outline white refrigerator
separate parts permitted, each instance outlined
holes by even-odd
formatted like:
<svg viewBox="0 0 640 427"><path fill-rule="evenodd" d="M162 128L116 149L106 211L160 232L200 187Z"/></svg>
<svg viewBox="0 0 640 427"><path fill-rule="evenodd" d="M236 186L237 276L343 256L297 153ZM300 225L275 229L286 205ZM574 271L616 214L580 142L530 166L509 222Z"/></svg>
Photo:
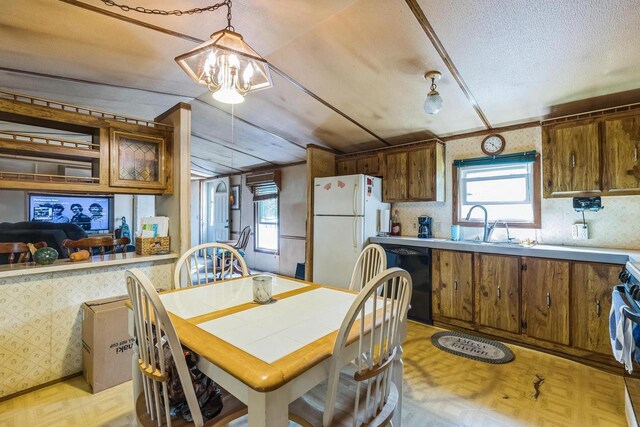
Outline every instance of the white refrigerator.
<svg viewBox="0 0 640 427"><path fill-rule="evenodd" d="M382 179L360 174L354 175L320 178L314 180L314 207L313 282L344 288L348 288L353 269L359 255L367 243L369 238L377 234L380 211L389 209L391 205L382 202Z"/></svg>

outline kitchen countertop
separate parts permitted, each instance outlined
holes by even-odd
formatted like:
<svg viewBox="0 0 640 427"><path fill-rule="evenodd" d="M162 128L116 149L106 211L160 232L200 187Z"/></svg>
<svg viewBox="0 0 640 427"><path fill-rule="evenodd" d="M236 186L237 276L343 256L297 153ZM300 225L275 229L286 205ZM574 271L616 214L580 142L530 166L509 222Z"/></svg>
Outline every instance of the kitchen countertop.
<svg viewBox="0 0 640 427"><path fill-rule="evenodd" d="M55 272L61 272L73 270L96 268L137 263L146 262L152 262L177 259L178 255L173 253L160 255L138 255L134 253L98 255L92 257L87 260L72 262L68 259L59 259L49 265L39 265L33 262L4 265L0 265L0 278Z"/></svg>
<svg viewBox="0 0 640 427"><path fill-rule="evenodd" d="M559 259L589 262L595 262L617 264L635 263L640 269L640 251L619 249L573 246L536 245L532 246L526 246L518 244L494 243L484 243L477 241L456 241L440 238L432 238L426 239L413 237L395 236L370 238L370 243L389 244L423 247L438 249L509 255Z"/></svg>

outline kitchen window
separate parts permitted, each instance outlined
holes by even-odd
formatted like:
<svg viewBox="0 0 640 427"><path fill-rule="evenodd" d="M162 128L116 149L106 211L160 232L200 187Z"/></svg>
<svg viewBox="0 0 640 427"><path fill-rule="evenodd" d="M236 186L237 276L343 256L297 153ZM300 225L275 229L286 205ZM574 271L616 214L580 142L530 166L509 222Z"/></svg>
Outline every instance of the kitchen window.
<svg viewBox="0 0 640 427"><path fill-rule="evenodd" d="M255 251L277 254L279 249L279 200L278 189L275 183L270 183L254 187L255 223L255 239L254 241Z"/></svg>
<svg viewBox="0 0 640 427"><path fill-rule="evenodd" d="M489 222L502 221L506 222L511 226L527 228L540 228L540 174L539 157L533 152L528 152L488 158L463 160L454 162L454 199L456 205L454 211L454 224L481 226L484 220L483 210L474 210L470 219L466 221L466 217L472 206L481 205L487 209Z"/></svg>

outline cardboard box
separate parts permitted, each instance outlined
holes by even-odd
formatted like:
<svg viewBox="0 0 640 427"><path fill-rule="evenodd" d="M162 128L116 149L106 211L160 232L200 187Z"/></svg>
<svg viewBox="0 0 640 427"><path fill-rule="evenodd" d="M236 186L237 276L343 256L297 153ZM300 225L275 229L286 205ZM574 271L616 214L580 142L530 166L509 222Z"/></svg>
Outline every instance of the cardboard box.
<svg viewBox="0 0 640 427"><path fill-rule="evenodd" d="M85 302L83 306L83 325L82 334L84 377L95 393L122 383L132 379L132 360L134 339L128 334L128 308L123 304L129 296L120 296L100 300Z"/></svg>

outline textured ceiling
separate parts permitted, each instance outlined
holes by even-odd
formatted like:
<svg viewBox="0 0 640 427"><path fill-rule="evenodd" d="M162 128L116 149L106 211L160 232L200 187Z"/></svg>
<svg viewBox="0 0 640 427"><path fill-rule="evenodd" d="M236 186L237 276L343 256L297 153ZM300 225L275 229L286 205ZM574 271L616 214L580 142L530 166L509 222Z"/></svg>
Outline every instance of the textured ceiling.
<svg viewBox="0 0 640 427"><path fill-rule="evenodd" d="M0 88L143 118L152 118L181 101L192 104L192 169L212 175L305 160L305 145L312 143L347 152L483 129L483 124L407 4L401 0L279 0L233 1L233 24L249 44L286 75L273 72L274 88L247 95L246 102L235 107L233 129L230 106L215 103L210 94L190 81L172 59L197 44L179 35L200 39L225 26L226 10L180 17L144 15L105 6L100 0L0 0ZM637 0L529 0L408 0L417 2L492 127L544 117L554 105L640 88L640 11ZM421 108L429 84L421 76L432 68L444 73L437 87L444 99L443 110L436 116L426 115ZM206 0L117 0L129 5L168 9L202 7L213 3ZM98 12L102 11L176 32L172 35Z"/></svg>

